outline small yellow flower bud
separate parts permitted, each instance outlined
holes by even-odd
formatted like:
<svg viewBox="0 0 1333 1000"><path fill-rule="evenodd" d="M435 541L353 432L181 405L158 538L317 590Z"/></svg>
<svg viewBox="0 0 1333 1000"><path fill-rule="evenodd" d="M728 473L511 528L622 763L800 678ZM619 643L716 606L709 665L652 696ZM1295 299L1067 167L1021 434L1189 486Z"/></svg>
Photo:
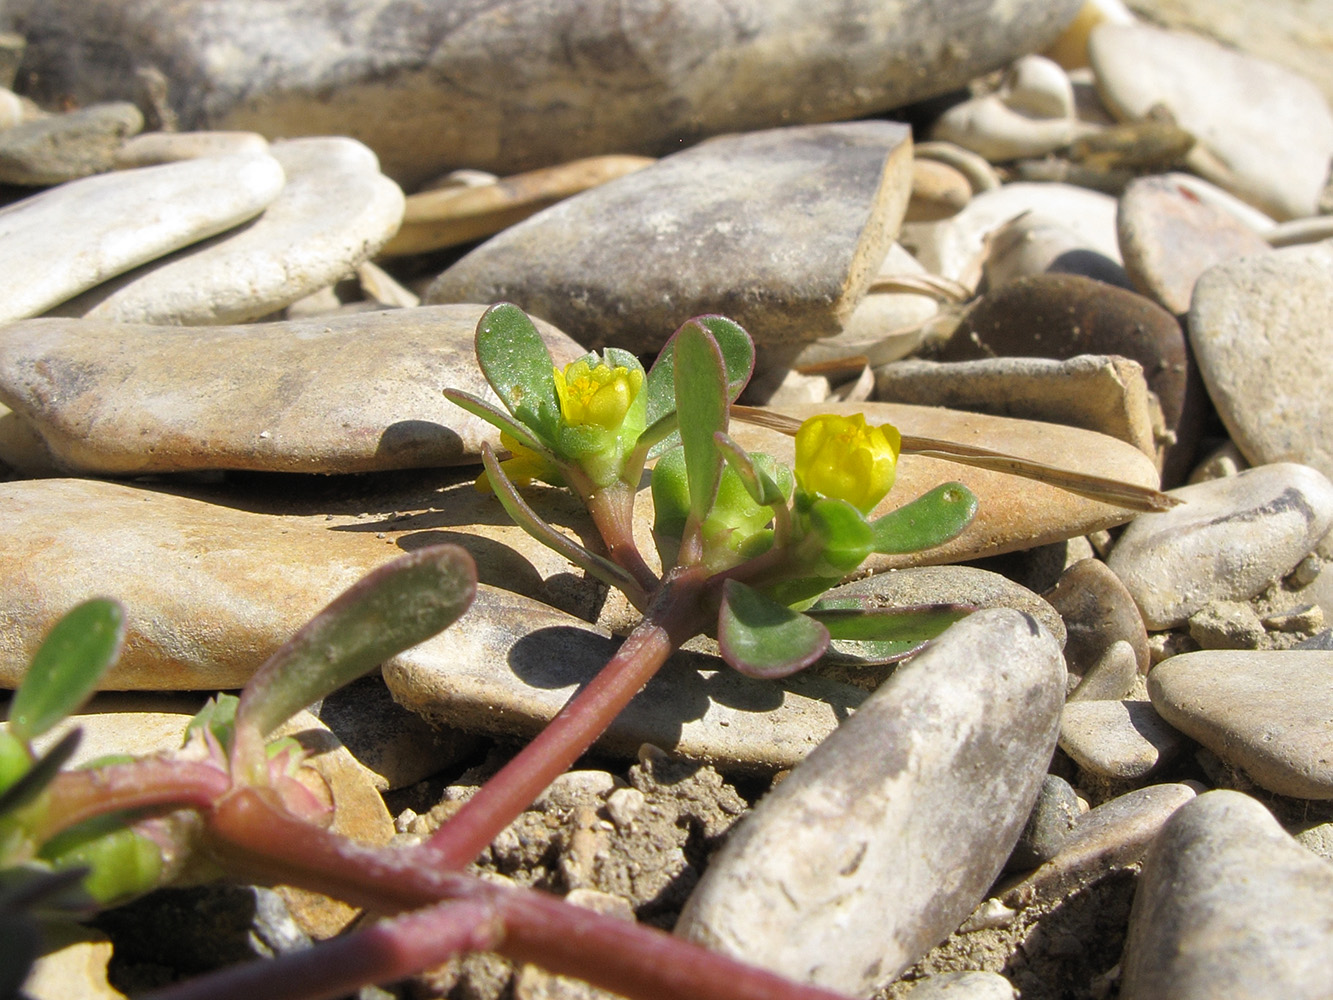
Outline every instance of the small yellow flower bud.
<svg viewBox="0 0 1333 1000"><path fill-rule="evenodd" d="M798 485L807 493L845 500L865 514L869 513L889 491L894 482L901 439L898 430L888 423L879 427L868 426L862 414L846 417L824 413L808 419L800 426L795 441L795 474Z"/></svg>
<svg viewBox="0 0 1333 1000"><path fill-rule="evenodd" d="M562 415L566 423L572 426L595 425L609 431L617 430L622 424L631 405L643 386L644 372L620 366L614 367L600 363L590 365L585 358L572 363L563 371L555 369L554 377Z"/></svg>

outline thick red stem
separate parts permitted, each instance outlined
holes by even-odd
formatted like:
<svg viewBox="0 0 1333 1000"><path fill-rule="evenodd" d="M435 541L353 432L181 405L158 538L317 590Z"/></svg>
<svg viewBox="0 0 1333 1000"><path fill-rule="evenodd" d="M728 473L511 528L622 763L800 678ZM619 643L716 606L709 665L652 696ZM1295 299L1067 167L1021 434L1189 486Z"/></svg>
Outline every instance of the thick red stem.
<svg viewBox="0 0 1333 1000"><path fill-rule="evenodd" d="M239 874L314 889L378 911L418 908L451 898L485 924L477 933L493 937L474 947L490 949L516 961L530 961L556 973L571 975L635 1000L841 1000L835 993L793 982L657 930L578 908L542 893L496 885L462 873L440 871L421 859L422 848L392 851L361 846L284 814L258 789L241 789L220 803L209 819L209 829L220 857ZM161 995L154 1000L221 1000L235 996L286 996L233 989L220 977L209 992ZM455 937L448 944L457 944L463 933L451 922ZM365 981L358 970L345 986ZM423 928L434 918L423 915Z"/></svg>
<svg viewBox="0 0 1333 1000"><path fill-rule="evenodd" d="M62 771L51 784L45 820L39 832L39 838L44 840L87 819L113 812L162 806L208 810L231 789L231 778L223 769L207 763L147 757L130 762L86 770Z"/></svg>
<svg viewBox="0 0 1333 1000"><path fill-rule="evenodd" d="M229 1000L238 996L250 1000L333 1000L358 987L399 980L433 966L463 952L494 950L501 940L503 930L493 908L485 903L459 903L407 914L277 961L256 961L165 988L150 995L153 1000Z"/></svg>
<svg viewBox="0 0 1333 1000"><path fill-rule="evenodd" d="M675 648L700 630L702 619L699 597L704 578L696 574L679 574L661 585L644 617L615 654L583 690L575 694L543 731L468 800L423 847L439 866L459 870L474 860L488 844L584 753L651 678Z"/></svg>

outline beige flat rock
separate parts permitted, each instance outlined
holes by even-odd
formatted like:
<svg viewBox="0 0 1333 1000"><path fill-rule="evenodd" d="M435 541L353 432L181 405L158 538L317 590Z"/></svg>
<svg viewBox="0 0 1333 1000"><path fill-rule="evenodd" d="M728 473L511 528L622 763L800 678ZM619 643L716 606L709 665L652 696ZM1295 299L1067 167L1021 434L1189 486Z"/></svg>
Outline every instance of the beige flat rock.
<svg viewBox="0 0 1333 1000"><path fill-rule="evenodd" d="M53 318L32 320L0 328L0 399L42 437L56 464L70 471L106 475L210 469L343 473L476 462L483 440L499 446L495 429L446 400L440 392L446 385L496 400L482 377L474 353L475 328L485 306L457 305L200 329ZM549 325L538 323L557 361L564 365L585 352ZM21 434L9 434L16 464L34 464Z"/></svg>

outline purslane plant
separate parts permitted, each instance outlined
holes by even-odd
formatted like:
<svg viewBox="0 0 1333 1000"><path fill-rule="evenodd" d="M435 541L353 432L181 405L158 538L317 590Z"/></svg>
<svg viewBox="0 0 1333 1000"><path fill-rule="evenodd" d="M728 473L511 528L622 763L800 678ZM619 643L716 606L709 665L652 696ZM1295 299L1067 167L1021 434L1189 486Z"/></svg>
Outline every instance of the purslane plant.
<svg viewBox="0 0 1333 1000"><path fill-rule="evenodd" d="M510 455L502 461L486 446L482 480L521 526L597 578L624 591L643 617L608 663L537 736L425 843L411 848L371 848L332 834L297 745L271 736L295 712L455 621L473 598L476 571L465 551L449 545L420 550L382 567L335 600L261 666L238 698L218 697L191 724L180 752L61 771L77 737L70 735L39 755L32 742L78 706L115 655L122 627L118 606L102 600L77 609L48 639L13 702L9 732L0 736L0 928L25 944L0 962L0 987L18 982L32 952L34 917L108 904L162 884L187 882L219 873L319 890L390 917L302 954L228 970L164 990L159 998L332 998L365 983L393 981L468 950L491 950L643 1000L828 1000L832 993L786 980L657 931L603 917L539 893L496 886L461 871L590 746L675 649L698 634L713 635L728 664L755 677L783 677L832 652L885 662L908 654L970 610L954 604L882 611L820 597L873 553L910 552L940 544L964 529L976 512L976 498L960 483L945 484L879 518L871 514L893 485L899 451L905 446L1044 478L1066 476L1066 487L1155 506L1162 495L1038 468L1003 455L898 434L855 417L821 415L795 426L779 416L734 406L753 365L753 348L744 330L720 316L699 317L682 326L647 373L633 355L613 348L558 369L529 319L513 305L489 309L477 330L477 360L504 408L450 389L448 398L495 424ZM536 480L569 488L582 499L606 544L596 553L542 522L515 486ZM733 411L795 434L795 468L745 450L727 434ZM663 571L653 571L634 537L634 503L650 458L655 541Z"/></svg>

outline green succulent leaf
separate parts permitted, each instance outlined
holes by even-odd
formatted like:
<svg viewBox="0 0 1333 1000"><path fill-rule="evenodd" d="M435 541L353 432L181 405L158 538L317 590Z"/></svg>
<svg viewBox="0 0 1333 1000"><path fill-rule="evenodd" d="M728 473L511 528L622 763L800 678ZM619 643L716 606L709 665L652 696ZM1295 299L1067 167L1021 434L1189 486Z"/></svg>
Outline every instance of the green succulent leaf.
<svg viewBox="0 0 1333 1000"><path fill-rule="evenodd" d="M804 613L822 623L829 631L832 640L825 658L870 665L892 663L914 653L949 627L975 610L974 606L958 604L937 604L867 609L839 607L836 602L820 601Z"/></svg>
<svg viewBox="0 0 1333 1000"><path fill-rule="evenodd" d="M457 545L437 545L409 553L377 569L344 591L302 628L257 670L242 693L235 726L253 728L262 738L301 709L372 670L388 658L435 635L454 622L469 607L476 589L476 568L469 554Z"/></svg>
<svg viewBox="0 0 1333 1000"><path fill-rule="evenodd" d="M753 343L747 333L735 322L717 315L703 315L686 322L664 346L647 375L645 394L647 405L647 429L641 439L654 446L654 456L679 442L668 439L676 427L674 416L677 406L675 380L676 357L675 352L676 341L687 325L700 326L711 334L721 354L725 375L728 401L733 403L752 376L755 356Z"/></svg>
<svg viewBox="0 0 1333 1000"><path fill-rule="evenodd" d="M767 456L752 456L724 432L715 432L714 440L727 464L735 471L752 499L759 505L766 506L785 504L792 491L791 472ZM761 465L767 465L780 479L782 470L788 473L784 480L787 484L785 491Z"/></svg>
<svg viewBox="0 0 1333 1000"><path fill-rule="evenodd" d="M857 568L873 550L874 538L872 528L858 509L842 499L822 498L812 504L809 515L812 526L823 539L823 557L831 567L845 573Z"/></svg>
<svg viewBox="0 0 1333 1000"><path fill-rule="evenodd" d="M128 827L119 815L100 816L60 833L43 845L38 857L50 861L56 870L84 869L83 888L98 906L127 900L158 887L164 866L160 847L149 838Z"/></svg>
<svg viewBox="0 0 1333 1000"><path fill-rule="evenodd" d="M63 616L53 627L35 654L25 677L14 697L10 714L10 729L20 740L29 741L45 732L78 709L92 694L102 676L118 657L125 633L124 609L114 600L98 598L81 603Z"/></svg>
<svg viewBox="0 0 1333 1000"><path fill-rule="evenodd" d="M711 333L699 323L690 320L677 332L674 345L676 381L675 388L679 426L688 482L691 519L701 524L714 501L723 464L722 458L714 442L714 434L727 426L728 399L721 351Z"/></svg>
<svg viewBox="0 0 1333 1000"><path fill-rule="evenodd" d="M732 667L747 675L762 678L781 678L809 666L823 654L829 643L829 632L823 624L775 601L739 581L726 580L718 620L718 639L723 657Z"/></svg>
<svg viewBox="0 0 1333 1000"><path fill-rule="evenodd" d="M644 599L639 584L626 570L607 559L592 552L560 532L545 521L527 504L505 473L488 445L482 445L483 462L495 493L510 518L531 536L554 550L598 579L621 590L639 603Z"/></svg>
<svg viewBox="0 0 1333 1000"><path fill-rule="evenodd" d="M560 412L554 378L554 363L549 351L532 321L522 309L509 302L490 306L478 324L475 344L478 361L487 380L513 415L546 440L553 440L559 425Z"/></svg>
<svg viewBox="0 0 1333 1000"><path fill-rule="evenodd" d="M512 436L526 447L538 452L547 451L546 446L537 440L526 426L514 420L509 414L502 411L480 398L457 389L445 389L442 394L456 405L493 425L500 430Z"/></svg>
<svg viewBox="0 0 1333 1000"><path fill-rule="evenodd" d="M237 696L225 692L221 692L208 700L187 725L185 733L186 743L196 731L208 731L224 750L229 750L232 746L236 715L240 700Z"/></svg>
<svg viewBox="0 0 1333 1000"><path fill-rule="evenodd" d="M940 485L913 501L871 522L873 533L873 552L895 554L915 552L943 544L960 534L972 521L978 509L977 497L965 486L955 482Z"/></svg>
<svg viewBox="0 0 1333 1000"><path fill-rule="evenodd" d="M44 753L34 760L31 767L0 793L0 818L5 816L31 803L51 782L76 751L82 736L81 730L76 727L62 737Z"/></svg>

